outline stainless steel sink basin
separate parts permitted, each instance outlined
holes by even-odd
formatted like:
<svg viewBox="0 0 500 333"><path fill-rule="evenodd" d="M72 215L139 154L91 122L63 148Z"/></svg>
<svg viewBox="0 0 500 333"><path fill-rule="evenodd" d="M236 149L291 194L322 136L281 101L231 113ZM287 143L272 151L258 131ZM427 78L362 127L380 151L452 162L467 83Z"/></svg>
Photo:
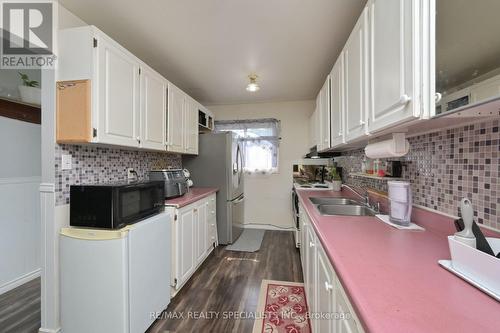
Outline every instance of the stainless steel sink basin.
<svg viewBox="0 0 500 333"><path fill-rule="evenodd" d="M376 214L375 211L368 207L359 205L337 204L318 204L317 207L321 215L332 215L355 216L373 216Z"/></svg>
<svg viewBox="0 0 500 333"><path fill-rule="evenodd" d="M320 205L360 205L360 203L354 200L346 198L342 198L322 197L311 197L310 200L313 204Z"/></svg>

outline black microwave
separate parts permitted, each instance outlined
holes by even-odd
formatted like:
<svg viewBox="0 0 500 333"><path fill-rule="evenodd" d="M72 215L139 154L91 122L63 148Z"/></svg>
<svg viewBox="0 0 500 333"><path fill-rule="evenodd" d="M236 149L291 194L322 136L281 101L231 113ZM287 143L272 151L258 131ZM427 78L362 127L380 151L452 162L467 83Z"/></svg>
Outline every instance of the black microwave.
<svg viewBox="0 0 500 333"><path fill-rule="evenodd" d="M77 227L99 228L110 229L118 229L146 218L155 215L164 210L164 182L158 181L143 181L141 182L119 183L88 185L74 185L70 187L70 225Z"/></svg>

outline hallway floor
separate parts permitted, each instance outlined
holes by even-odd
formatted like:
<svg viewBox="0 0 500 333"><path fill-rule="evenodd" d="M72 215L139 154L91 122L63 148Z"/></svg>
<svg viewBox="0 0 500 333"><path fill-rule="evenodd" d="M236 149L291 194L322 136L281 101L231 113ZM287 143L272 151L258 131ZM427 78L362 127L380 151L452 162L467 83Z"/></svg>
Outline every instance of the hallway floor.
<svg viewBox="0 0 500 333"><path fill-rule="evenodd" d="M41 324L41 299L40 301L41 291L40 278L37 278L4 294L0 295L0 333L33 333L37 332Z"/></svg>
<svg viewBox="0 0 500 333"><path fill-rule="evenodd" d="M252 332L254 318L246 319L224 318L236 313L256 312L261 283L263 279L297 282L303 282L302 272L299 253L295 246L293 232L283 231L266 231L260 251L254 253L227 251L221 246L214 251L171 302L168 308L163 314L149 329L147 333L182 332L229 332L248 333ZM200 314L206 314L206 318L194 318L196 311Z"/></svg>

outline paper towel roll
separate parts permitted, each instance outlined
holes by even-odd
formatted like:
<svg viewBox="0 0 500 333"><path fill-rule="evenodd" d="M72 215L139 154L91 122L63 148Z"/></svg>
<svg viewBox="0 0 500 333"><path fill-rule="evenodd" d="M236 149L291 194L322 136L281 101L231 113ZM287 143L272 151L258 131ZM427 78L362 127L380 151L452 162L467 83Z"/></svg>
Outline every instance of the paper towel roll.
<svg viewBox="0 0 500 333"><path fill-rule="evenodd" d="M405 139L401 140L391 139L376 143L367 145L365 149L365 153L367 157L372 159L383 158L400 157L405 155L409 152L410 146L408 140Z"/></svg>

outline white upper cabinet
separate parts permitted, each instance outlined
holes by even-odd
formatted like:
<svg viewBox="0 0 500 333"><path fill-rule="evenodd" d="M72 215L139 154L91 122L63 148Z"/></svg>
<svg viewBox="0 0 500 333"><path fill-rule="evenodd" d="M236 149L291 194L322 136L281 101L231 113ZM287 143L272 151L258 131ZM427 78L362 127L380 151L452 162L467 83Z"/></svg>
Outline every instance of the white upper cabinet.
<svg viewBox="0 0 500 333"><path fill-rule="evenodd" d="M199 109L203 107L192 98L188 97L186 100L186 105L184 117L184 121L185 145L184 150L186 154L198 154L198 115Z"/></svg>
<svg viewBox="0 0 500 333"><path fill-rule="evenodd" d="M99 109L98 124L99 130L97 135L100 142L125 146L139 147L140 143L140 130L139 126L140 120L139 81L140 61L115 43L102 37L97 39L98 47L98 53L97 64L99 76L98 81L98 93Z"/></svg>
<svg viewBox="0 0 500 333"><path fill-rule="evenodd" d="M167 150L170 152L184 153L184 112L186 105L186 95L182 91L172 84L169 83L168 88L168 118L167 122L168 126L167 133Z"/></svg>
<svg viewBox="0 0 500 333"><path fill-rule="evenodd" d="M169 83L168 93L167 132L167 151L186 154L198 154L198 111L201 105L178 88L172 84Z"/></svg>
<svg viewBox="0 0 500 333"><path fill-rule="evenodd" d="M367 11L366 7L357 22L344 48L344 70L345 78L344 83L345 105L345 116L344 125L346 142L352 141L366 135L367 82L367 67L368 63L367 40L367 29L368 25L367 20Z"/></svg>
<svg viewBox="0 0 500 333"><path fill-rule="evenodd" d="M165 134L166 134L167 96L167 86L168 82L162 77L152 70L145 66L141 68L141 121L141 147L156 150L165 150L166 139Z"/></svg>
<svg viewBox="0 0 500 333"><path fill-rule="evenodd" d="M318 120L318 124L317 129L319 132L319 139L317 143L317 150L320 151L330 148L330 77L328 76L318 96L317 102Z"/></svg>
<svg viewBox="0 0 500 333"><path fill-rule="evenodd" d="M309 148L311 148L317 145L319 137L319 132L317 129L317 114L318 116L317 106L316 106L314 111L311 115L309 119ZM319 96L318 96L316 104L318 104L318 102Z"/></svg>
<svg viewBox="0 0 500 333"><path fill-rule="evenodd" d="M343 124L344 114L344 85L343 64L344 56L342 52L334 66L330 74L330 91L331 105L330 122L331 140L330 145L333 149L344 143L344 128Z"/></svg>
<svg viewBox="0 0 500 333"><path fill-rule="evenodd" d="M192 154L198 154L198 109L202 107L195 101L120 45L93 25L59 30L58 47L59 66L57 70L57 142L77 144L84 143L95 143L153 150ZM213 128L213 116L209 116L210 127ZM189 98L189 111L185 104Z"/></svg>
<svg viewBox="0 0 500 333"><path fill-rule="evenodd" d="M370 28L370 100L368 108L369 112L369 132L375 132L405 122L422 118L427 118L434 109L431 105L431 90L435 83L430 81L433 75L429 75L433 62L434 55L431 51L434 39L430 38L429 31L434 31L428 27L433 26L435 18L427 17L424 24L423 16L430 16L425 9L429 0L370 0L368 4Z"/></svg>

